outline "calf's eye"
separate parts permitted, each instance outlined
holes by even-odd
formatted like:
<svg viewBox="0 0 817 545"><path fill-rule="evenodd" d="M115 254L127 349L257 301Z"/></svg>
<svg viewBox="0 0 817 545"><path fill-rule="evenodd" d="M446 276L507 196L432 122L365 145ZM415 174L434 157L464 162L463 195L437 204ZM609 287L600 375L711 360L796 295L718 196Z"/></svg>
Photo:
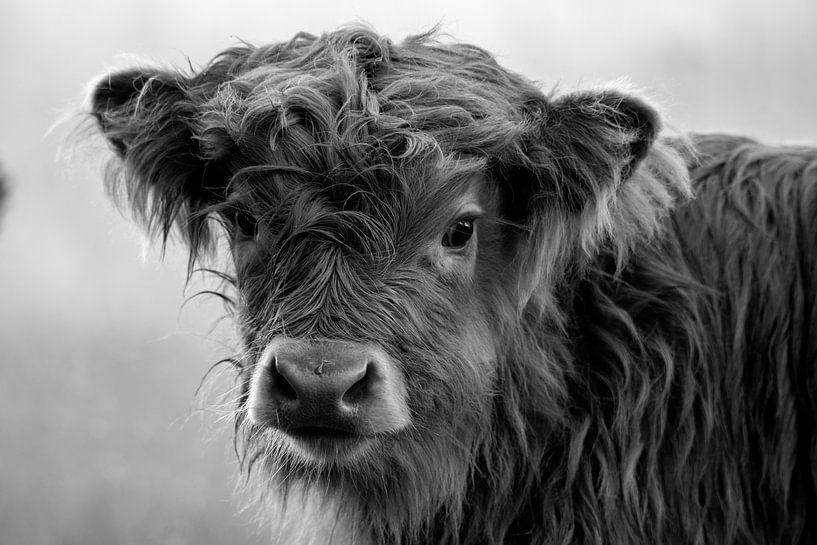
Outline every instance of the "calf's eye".
<svg viewBox="0 0 817 545"><path fill-rule="evenodd" d="M443 247L454 249L459 249L465 247L471 238L474 231L474 218L463 218L450 226L444 234L441 243Z"/></svg>
<svg viewBox="0 0 817 545"><path fill-rule="evenodd" d="M258 223L255 217L245 210L241 209L237 209L234 213L233 219L239 235L245 238L255 238L258 227Z"/></svg>

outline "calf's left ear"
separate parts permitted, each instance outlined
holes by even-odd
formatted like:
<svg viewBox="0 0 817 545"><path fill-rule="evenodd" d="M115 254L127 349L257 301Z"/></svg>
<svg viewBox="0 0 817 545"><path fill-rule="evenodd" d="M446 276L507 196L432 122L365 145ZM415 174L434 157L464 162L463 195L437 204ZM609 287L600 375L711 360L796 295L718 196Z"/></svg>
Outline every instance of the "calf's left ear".
<svg viewBox="0 0 817 545"><path fill-rule="evenodd" d="M548 165L545 182L552 188L560 205L574 211L579 211L603 198L606 193L613 191L630 178L638 166L645 158L656 139L661 127L659 116L655 110L640 99L615 91L607 90L572 94L558 98L551 103L543 129L542 142L548 157L544 164Z"/></svg>
<svg viewBox="0 0 817 545"><path fill-rule="evenodd" d="M523 161L531 179L511 187L510 211L526 225L526 250L520 253L527 279L522 287L523 299L536 290L551 290L558 277L570 268L574 270L595 256L602 244L611 252L619 267L623 264L631 248L654 234L676 201L691 194L683 146L669 143L657 137L662 125L658 113L641 99L614 89L570 94L544 103L534 115Z"/></svg>
<svg viewBox="0 0 817 545"><path fill-rule="evenodd" d="M661 124L658 112L641 99L614 89L571 94L552 100L539 117L526 156L535 177L525 215L534 223L549 222L552 230L555 217L560 218L562 234L560 245L565 250L575 242L590 255L606 236L622 251L641 237L650 236L658 227L659 221L668 211L677 197L690 195L689 180L684 158L679 151L658 139Z"/></svg>

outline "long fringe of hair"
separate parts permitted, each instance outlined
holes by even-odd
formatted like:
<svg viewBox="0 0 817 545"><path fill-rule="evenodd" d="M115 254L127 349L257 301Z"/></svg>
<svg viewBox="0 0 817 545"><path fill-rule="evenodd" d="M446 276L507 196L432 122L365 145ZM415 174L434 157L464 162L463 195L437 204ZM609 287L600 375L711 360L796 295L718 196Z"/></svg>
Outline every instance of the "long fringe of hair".
<svg viewBox="0 0 817 545"><path fill-rule="evenodd" d="M534 84L501 68L489 54L474 46L443 43L426 34L396 44L358 26L318 37L300 33L289 42L260 47L244 44L228 49L197 73L142 68L113 74L97 85L91 110L118 155L107 179L151 229L166 238L177 224L190 247L192 264L212 240L212 217L233 233L260 211L237 209L230 192L240 185L265 202L300 194L299 201L261 212L267 222L307 202L315 186L364 214L312 214L333 226L325 234L349 231L343 242L374 263L388 261L395 232L384 232L401 201L401 187L486 173L504 190L508 217L521 232L512 287L489 297L501 352L486 407L471 420L479 440L462 446L458 465L419 436L407 444L401 470L413 469L400 492L383 489L365 502L309 479L288 482L283 495L262 491L280 515L279 540L394 543L762 543L815 537L807 510L815 508L815 382L813 338L817 176L813 150L778 150L726 138L698 139L699 158L685 141L659 138L660 122L654 109L618 90L544 96ZM242 390L236 420L237 449L247 473L287 456L245 421ZM243 389L252 370L252 345L233 361ZM290 289L256 278L257 293ZM694 167L697 198L684 205L692 195L688 167ZM351 474L337 480L355 487ZM438 466L420 467L436 455Z"/></svg>

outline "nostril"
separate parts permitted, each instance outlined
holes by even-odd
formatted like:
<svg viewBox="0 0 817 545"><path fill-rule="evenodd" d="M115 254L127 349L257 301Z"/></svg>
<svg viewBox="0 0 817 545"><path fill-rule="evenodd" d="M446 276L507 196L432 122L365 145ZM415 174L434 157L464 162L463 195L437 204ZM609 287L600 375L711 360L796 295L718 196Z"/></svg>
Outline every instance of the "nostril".
<svg viewBox="0 0 817 545"><path fill-rule="evenodd" d="M271 388L272 396L277 399L283 401L294 401L298 399L297 392L287 379L278 369L277 357L276 360L271 367Z"/></svg>
<svg viewBox="0 0 817 545"><path fill-rule="evenodd" d="M350 387L346 391L342 397L342 402L349 404L356 404L363 400L369 393L371 389L371 384L374 379L373 374L374 362L369 361L366 365L365 370L362 377Z"/></svg>

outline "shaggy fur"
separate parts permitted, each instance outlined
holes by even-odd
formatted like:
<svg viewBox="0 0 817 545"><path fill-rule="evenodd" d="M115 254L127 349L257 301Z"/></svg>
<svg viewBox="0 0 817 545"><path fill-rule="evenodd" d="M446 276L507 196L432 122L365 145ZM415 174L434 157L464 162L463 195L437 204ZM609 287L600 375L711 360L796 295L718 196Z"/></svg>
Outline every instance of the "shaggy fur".
<svg viewBox="0 0 817 545"><path fill-rule="evenodd" d="M350 28L317 37L301 33L290 41L262 47L243 45L226 50L198 72L137 67L102 78L93 92L91 112L116 153L108 179L152 230L166 239L176 224L190 247L192 265L222 228L230 243L232 266L220 273L240 333L242 352L233 360L242 389L236 412L237 442L245 470L256 475L276 543L468 544L811 543L817 541L817 385L815 376L817 241L817 150L770 147L735 137L659 138L659 115L641 99L615 89L546 96L530 81L503 69L484 50L423 35L396 44L364 28ZM294 450L278 428L248 419L246 401L256 364L273 338L374 342L399 363L412 420L407 430L379 435L364 457L316 462ZM469 203L479 204L474 239L460 252L439 243Z"/></svg>

